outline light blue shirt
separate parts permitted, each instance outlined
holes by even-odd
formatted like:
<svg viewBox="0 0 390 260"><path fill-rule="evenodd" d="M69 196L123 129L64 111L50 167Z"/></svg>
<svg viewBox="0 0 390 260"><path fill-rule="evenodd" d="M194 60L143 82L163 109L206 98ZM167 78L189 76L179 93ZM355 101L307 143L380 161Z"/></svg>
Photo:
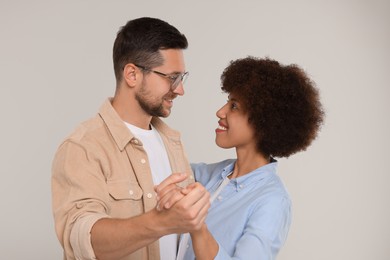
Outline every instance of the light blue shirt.
<svg viewBox="0 0 390 260"><path fill-rule="evenodd" d="M206 222L209 230L219 244L219 251L215 259L220 260L234 259L253 260L270 260L275 258L286 239L291 221L291 200L281 180L276 174L277 161L272 162L238 178L230 180L213 202L209 210ZM196 180L204 185L212 194L227 176L232 172L235 161L230 159L214 164L191 164ZM194 260L195 256L190 242L184 260Z"/></svg>

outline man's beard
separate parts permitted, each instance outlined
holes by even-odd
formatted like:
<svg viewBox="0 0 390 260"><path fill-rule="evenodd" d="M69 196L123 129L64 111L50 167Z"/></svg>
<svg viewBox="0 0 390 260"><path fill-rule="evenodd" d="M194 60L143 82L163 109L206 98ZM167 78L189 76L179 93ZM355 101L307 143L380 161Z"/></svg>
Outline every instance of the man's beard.
<svg viewBox="0 0 390 260"><path fill-rule="evenodd" d="M168 113L167 111L163 106L163 101L166 95L160 99L162 101L157 104L153 103L153 100L146 98L152 95L145 89L145 85L143 85L140 90L139 93L136 93L135 97L142 109L148 114L152 116L159 117L168 117L170 114L170 109Z"/></svg>

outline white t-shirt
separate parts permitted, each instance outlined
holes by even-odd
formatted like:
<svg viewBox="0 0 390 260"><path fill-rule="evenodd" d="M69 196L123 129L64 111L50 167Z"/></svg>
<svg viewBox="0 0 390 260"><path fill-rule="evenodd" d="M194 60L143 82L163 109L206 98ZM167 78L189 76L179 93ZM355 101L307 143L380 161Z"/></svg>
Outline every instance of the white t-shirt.
<svg viewBox="0 0 390 260"><path fill-rule="evenodd" d="M160 183L172 173L167 153L163 142L160 135L156 129L152 125L150 130L146 130L127 123L125 122L126 125L135 137L141 141L146 152L150 163L150 166L154 184L156 185ZM177 247L178 242L178 238L177 234L171 234L160 238L159 242L160 244L160 252L161 260L169 260L176 259Z"/></svg>

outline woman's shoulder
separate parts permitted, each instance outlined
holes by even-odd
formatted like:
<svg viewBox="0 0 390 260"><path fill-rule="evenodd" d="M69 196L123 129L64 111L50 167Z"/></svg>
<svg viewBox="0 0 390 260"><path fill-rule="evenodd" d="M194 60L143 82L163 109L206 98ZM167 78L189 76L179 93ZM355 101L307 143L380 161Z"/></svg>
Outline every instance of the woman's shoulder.
<svg viewBox="0 0 390 260"><path fill-rule="evenodd" d="M191 163L191 167L194 173L195 177L195 179L203 184L208 183L211 178L218 175L218 176L226 169L232 167L231 165L234 165L235 159L228 159L219 162L213 163Z"/></svg>
<svg viewBox="0 0 390 260"><path fill-rule="evenodd" d="M204 171L210 174L211 173L222 170L226 167L234 163L235 161L235 159L227 159L222 161L214 163L206 163L202 162L198 163L191 163L191 167L194 172L204 172Z"/></svg>

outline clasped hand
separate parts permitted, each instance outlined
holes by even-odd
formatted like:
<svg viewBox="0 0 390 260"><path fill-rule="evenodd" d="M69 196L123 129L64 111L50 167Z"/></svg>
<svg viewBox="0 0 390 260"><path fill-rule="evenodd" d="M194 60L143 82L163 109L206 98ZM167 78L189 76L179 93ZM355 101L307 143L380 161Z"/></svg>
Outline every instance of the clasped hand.
<svg viewBox="0 0 390 260"><path fill-rule="evenodd" d="M210 206L210 194L204 187L204 186L197 182L191 184L183 188L176 184L185 180L188 176L184 173L174 173L167 178L154 188L157 194L157 202L156 209L163 214L171 214L171 219L177 227L179 233L189 232L199 230L202 226L206 218L208 210Z"/></svg>

